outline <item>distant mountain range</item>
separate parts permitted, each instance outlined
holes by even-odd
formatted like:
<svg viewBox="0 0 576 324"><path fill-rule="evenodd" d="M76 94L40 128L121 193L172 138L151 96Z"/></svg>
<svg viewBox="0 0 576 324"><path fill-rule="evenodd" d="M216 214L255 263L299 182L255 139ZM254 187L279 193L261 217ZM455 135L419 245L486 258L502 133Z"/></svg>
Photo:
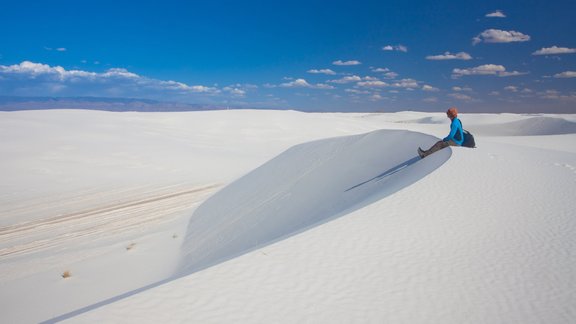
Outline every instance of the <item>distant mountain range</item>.
<svg viewBox="0 0 576 324"><path fill-rule="evenodd" d="M145 99L123 98L82 97L30 97L0 96L0 111L38 110L55 109L81 109L111 111L125 111L158 112L193 111L218 110L235 108L215 105L199 104L192 104L172 102L165 102Z"/></svg>

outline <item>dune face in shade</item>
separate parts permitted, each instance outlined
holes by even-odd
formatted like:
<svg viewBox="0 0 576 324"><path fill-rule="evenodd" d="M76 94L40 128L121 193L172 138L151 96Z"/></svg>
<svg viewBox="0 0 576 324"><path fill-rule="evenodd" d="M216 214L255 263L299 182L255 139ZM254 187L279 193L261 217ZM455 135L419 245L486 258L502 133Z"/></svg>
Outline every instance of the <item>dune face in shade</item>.
<svg viewBox="0 0 576 324"><path fill-rule="evenodd" d="M419 144L434 141L432 136L412 132L393 130L383 130L366 134L328 139L301 144L291 148L221 191L200 206L191 217L183 247L182 269L184 273L201 269L271 243L343 215L396 192L422 178L440 166L450 157L451 151L447 150L437 153L431 160L422 161L416 156L415 149Z"/></svg>

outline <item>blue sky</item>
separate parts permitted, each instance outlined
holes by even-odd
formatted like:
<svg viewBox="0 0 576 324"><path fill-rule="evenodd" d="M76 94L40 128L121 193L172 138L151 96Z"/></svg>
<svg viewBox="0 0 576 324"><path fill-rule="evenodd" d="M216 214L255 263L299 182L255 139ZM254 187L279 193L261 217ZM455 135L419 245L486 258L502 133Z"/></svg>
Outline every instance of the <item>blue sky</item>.
<svg viewBox="0 0 576 324"><path fill-rule="evenodd" d="M443 111L453 104L464 111L509 112L576 112L576 30L573 23L576 12L576 1L445 1L231 1L56 1L3 1L0 18L0 96L83 96L139 98L226 106L321 111L393 111L404 110Z"/></svg>

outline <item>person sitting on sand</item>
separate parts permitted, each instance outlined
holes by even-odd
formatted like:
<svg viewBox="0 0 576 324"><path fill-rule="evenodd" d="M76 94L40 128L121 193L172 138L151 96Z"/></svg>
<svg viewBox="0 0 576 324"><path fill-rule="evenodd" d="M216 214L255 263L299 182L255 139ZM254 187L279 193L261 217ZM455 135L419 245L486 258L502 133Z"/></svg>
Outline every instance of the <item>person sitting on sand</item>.
<svg viewBox="0 0 576 324"><path fill-rule="evenodd" d="M461 146L464 141L464 135L462 125L460 121L457 117L458 112L456 107L451 107L446 111L447 117L451 119L450 131L449 135L442 140L434 144L431 148L427 150L422 150L419 146L418 153L421 158L424 158L429 155L437 151L450 146Z"/></svg>

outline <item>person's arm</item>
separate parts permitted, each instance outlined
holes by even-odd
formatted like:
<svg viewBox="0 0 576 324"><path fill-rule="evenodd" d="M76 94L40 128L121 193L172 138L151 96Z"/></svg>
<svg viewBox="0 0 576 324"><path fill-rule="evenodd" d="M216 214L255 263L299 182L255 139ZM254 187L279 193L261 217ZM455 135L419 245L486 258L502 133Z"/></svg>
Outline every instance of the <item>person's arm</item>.
<svg viewBox="0 0 576 324"><path fill-rule="evenodd" d="M448 136L443 139L443 141L455 140L454 139L454 137L458 129L455 122L452 122L450 128L451 130Z"/></svg>

